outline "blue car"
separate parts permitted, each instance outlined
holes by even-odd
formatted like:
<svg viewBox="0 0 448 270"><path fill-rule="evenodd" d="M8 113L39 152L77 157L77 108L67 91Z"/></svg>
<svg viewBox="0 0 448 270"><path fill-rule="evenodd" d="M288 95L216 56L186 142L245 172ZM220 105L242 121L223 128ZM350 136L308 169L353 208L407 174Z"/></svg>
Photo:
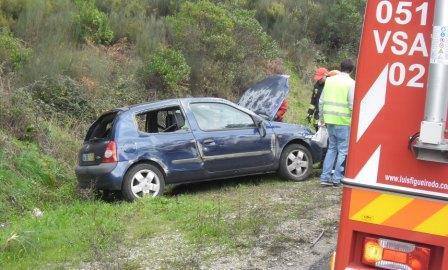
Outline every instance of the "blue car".
<svg viewBox="0 0 448 270"><path fill-rule="evenodd" d="M79 188L92 188L105 191L120 191L126 200L132 201L145 196L157 196L163 194L165 185L203 181L277 172L286 179L300 181L306 179L312 171L313 164L321 160L322 149L310 140L313 134L307 127L273 121L276 112L287 94L287 76L275 76L267 79L247 91L240 101L238 105L223 99L213 98L195 98L173 99L142 104L113 110L102 115L91 125L79 154L79 164L76 169Z"/></svg>

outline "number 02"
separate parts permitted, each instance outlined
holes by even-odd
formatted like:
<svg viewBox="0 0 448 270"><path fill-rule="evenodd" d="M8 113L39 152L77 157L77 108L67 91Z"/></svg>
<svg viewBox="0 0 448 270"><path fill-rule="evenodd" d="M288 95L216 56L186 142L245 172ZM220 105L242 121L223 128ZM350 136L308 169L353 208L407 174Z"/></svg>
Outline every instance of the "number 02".
<svg viewBox="0 0 448 270"><path fill-rule="evenodd" d="M403 84L405 80L406 76L406 68L404 64L399 62L391 64L389 71L389 80L391 84L395 86L399 86ZM420 88L424 88L424 83L420 81L423 77L425 73L425 67L420 64L413 64L409 67L408 71L413 72L417 71L417 74L408 81L406 85L407 87Z"/></svg>

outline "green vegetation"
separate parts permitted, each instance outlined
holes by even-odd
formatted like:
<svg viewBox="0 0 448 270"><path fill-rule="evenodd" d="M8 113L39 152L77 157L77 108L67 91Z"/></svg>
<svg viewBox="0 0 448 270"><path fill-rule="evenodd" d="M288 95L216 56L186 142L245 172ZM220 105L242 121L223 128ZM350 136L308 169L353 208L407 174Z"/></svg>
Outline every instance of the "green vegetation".
<svg viewBox="0 0 448 270"><path fill-rule="evenodd" d="M0 34L0 64L4 69L9 70L17 70L21 68L26 62L30 58L31 50L25 47L20 39L14 37L11 32L5 29L4 28Z"/></svg>
<svg viewBox="0 0 448 270"><path fill-rule="evenodd" d="M164 90L174 93L178 96L185 95L185 90L191 70L181 52L171 49L161 49L153 54L151 59L143 71L143 79L149 83L148 87L155 89Z"/></svg>
<svg viewBox="0 0 448 270"><path fill-rule="evenodd" d="M172 32L175 47L182 51L186 56L188 63L192 68L191 81L191 89L193 94L220 96L237 98L235 91L247 88L249 83L259 80L267 63L279 56L279 49L276 44L263 30L261 26L254 16L254 12L237 8L230 9L226 6L206 1L200 1L196 3L187 2L182 5L179 12L168 18L168 24Z"/></svg>
<svg viewBox="0 0 448 270"><path fill-rule="evenodd" d="M114 35L109 25L108 19L107 15L103 12L99 11L95 5L94 1L88 0L76 0L75 3L79 10L79 14L76 15L75 20L79 37L81 39L88 42L93 42L99 44L109 44L112 40Z"/></svg>
<svg viewBox="0 0 448 270"><path fill-rule="evenodd" d="M305 112L309 98L311 77L316 67L322 65L334 70L341 59L356 56L365 0L167 0L0 0L0 185L0 268L41 268L78 267L80 262L104 261L122 246L131 247L135 241L177 231L186 242L195 245L221 245L231 250L252 245L260 230L291 217L287 210L291 206L297 213L303 207L316 202L319 198L307 199L306 191L291 195L306 198L301 204L273 204L269 202L270 188L288 190L290 184L269 178L261 183L257 181L190 194L170 194L165 198L141 201L135 204L104 202L80 196L75 189L74 167L77 162L77 152L89 124L101 113L113 108L155 99L188 96L215 96L236 100L249 85L271 74L285 73L290 75L291 92L289 98L290 107L286 117L289 122L304 122ZM166 262L165 268L192 267L175 260ZM31 215L36 207L44 212L43 217L37 218ZM138 264L128 260L123 268L137 268ZM254 196L247 198L249 192Z"/></svg>

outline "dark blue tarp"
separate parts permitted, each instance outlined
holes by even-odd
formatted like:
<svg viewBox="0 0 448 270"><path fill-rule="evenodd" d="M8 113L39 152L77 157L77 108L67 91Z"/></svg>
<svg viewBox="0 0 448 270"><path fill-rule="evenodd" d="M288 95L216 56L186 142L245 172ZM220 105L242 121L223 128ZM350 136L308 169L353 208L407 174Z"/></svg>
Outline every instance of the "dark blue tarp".
<svg viewBox="0 0 448 270"><path fill-rule="evenodd" d="M276 114L282 103L286 98L288 94L289 90L289 75L275 75L267 78L248 89L239 100L238 105L242 106L270 120L273 120Z"/></svg>

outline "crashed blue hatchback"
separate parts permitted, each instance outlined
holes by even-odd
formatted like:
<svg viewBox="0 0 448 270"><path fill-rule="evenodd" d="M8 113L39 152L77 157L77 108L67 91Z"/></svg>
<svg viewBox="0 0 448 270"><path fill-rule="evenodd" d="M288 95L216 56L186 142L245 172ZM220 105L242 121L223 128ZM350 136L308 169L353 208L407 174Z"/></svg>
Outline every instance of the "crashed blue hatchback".
<svg viewBox="0 0 448 270"><path fill-rule="evenodd" d="M146 196L157 196L162 194L166 185L230 178L240 176L277 172L286 179L300 181L306 179L312 171L313 163L321 161L322 149L311 141L312 133L309 129L303 126L277 122L273 121L276 113L289 91L287 75L276 75L268 78L247 90L237 105L226 100L215 98L196 98L174 99L141 104L113 110L102 115L91 125L79 154L79 164L76 169L79 188L109 191L121 191L124 198L130 201Z"/></svg>

